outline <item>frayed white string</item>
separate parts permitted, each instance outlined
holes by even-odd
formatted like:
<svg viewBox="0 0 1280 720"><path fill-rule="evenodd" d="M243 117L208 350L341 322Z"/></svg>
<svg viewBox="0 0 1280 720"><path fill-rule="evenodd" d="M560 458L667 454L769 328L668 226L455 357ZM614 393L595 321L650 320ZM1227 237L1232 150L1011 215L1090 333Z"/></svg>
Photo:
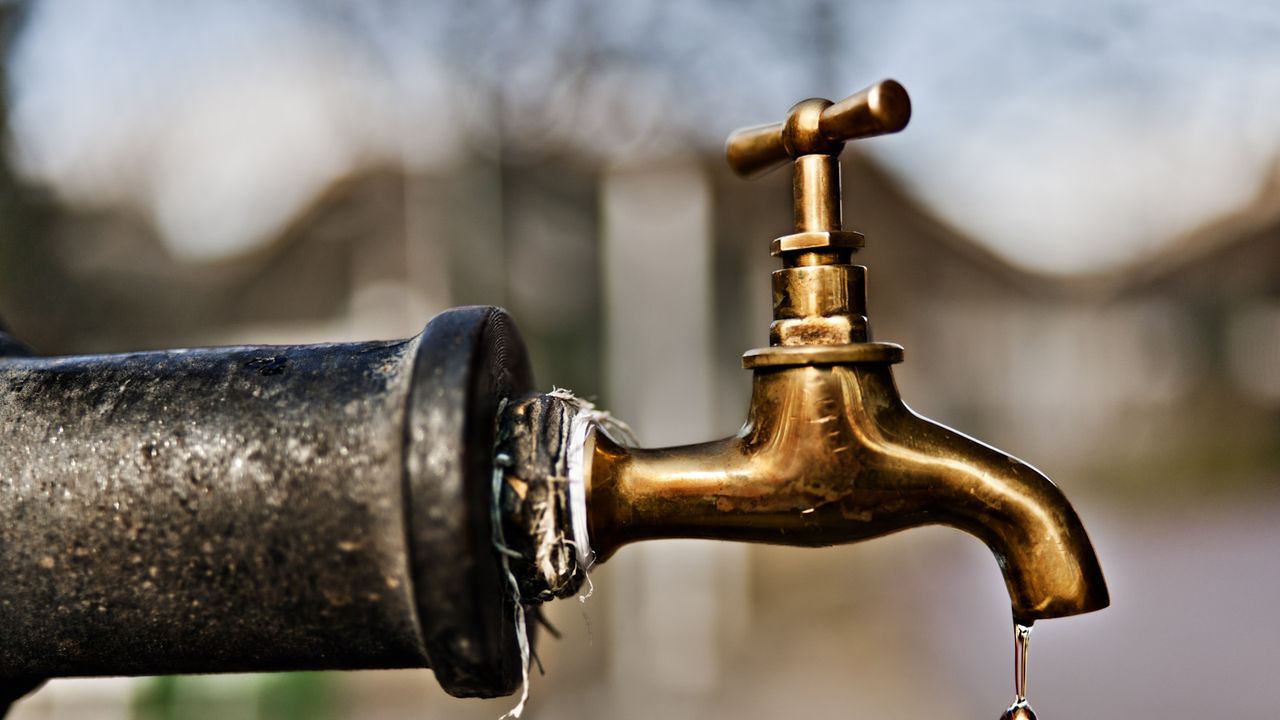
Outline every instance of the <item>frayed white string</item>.
<svg viewBox="0 0 1280 720"><path fill-rule="evenodd" d="M566 464L573 541L580 565L587 574L595 564L595 553L591 550L587 522L587 509L585 479L585 445L590 432L593 428L600 428L619 436L632 445L637 444L630 428L607 412L596 408L594 404L575 395L567 389L554 387L548 395L572 405L577 411L571 419ZM582 603L594 593L594 586L588 573L585 578L588 591L578 596Z"/></svg>
<svg viewBox="0 0 1280 720"><path fill-rule="evenodd" d="M583 569L587 592L578 596L583 603L595 592L589 573L595 561L588 534L585 477L585 447L587 438L593 426L622 439L629 445L637 444L630 428L607 412L596 408L594 404L576 396L569 390L554 387L549 395L572 405L577 411L571 418L566 463L568 494L570 506L572 540L579 563ZM525 612L518 581L510 567L510 559L523 557L507 546L503 531L500 504L506 469L511 465L511 458L495 448L492 484L493 502L492 508L493 542L499 556L515 607L516 635L521 656L522 688L518 703L499 719L520 718L528 701L531 655ZM499 405L497 416L501 417L506 402L505 398Z"/></svg>
<svg viewBox="0 0 1280 720"><path fill-rule="evenodd" d="M524 608L517 579L510 567L510 557L522 557L519 553L509 548L506 544L502 524L500 501L504 479L504 470L511 465L511 458L502 453L495 452L492 482L492 512L493 543L498 552L502 568L510 587L514 608L516 638L521 657L522 686L520 699L514 707L499 719L503 720L521 717L529 696L529 667L531 660L531 655ZM505 398L500 404L497 415L500 417L506 404Z"/></svg>

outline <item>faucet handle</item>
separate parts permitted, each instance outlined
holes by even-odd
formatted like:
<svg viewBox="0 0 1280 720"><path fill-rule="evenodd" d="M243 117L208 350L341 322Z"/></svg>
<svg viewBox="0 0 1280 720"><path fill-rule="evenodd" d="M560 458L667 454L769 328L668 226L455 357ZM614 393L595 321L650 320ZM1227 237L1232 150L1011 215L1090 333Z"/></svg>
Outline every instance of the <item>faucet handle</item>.
<svg viewBox="0 0 1280 720"><path fill-rule="evenodd" d="M726 144L726 154L729 165L739 175L745 177L758 176L792 159L809 154L839 155L846 141L897 132L907 126L911 113L910 99L904 87L894 80L886 79L836 103L821 99L811 99L800 102L790 110L785 121L737 130L731 133Z"/></svg>
<svg viewBox="0 0 1280 720"><path fill-rule="evenodd" d="M743 176L759 175L789 160L794 159L793 184L795 234L774 241L774 253L787 257L798 252L807 256L810 251L841 248L850 252L861 246L861 234L843 232L838 157L848 140L896 132L904 128L910 119L911 103L905 89L896 81L884 80L836 103L818 97L802 101L791 108L784 122L735 131L727 140L726 155L732 170ZM840 258L829 253L822 257L809 257L803 264L836 262Z"/></svg>

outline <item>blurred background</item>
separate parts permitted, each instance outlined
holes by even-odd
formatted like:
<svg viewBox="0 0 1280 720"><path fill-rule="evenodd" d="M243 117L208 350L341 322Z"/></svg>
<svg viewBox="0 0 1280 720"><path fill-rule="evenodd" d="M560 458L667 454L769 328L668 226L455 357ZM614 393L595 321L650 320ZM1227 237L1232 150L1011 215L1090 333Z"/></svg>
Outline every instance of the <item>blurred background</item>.
<svg viewBox="0 0 1280 720"><path fill-rule="evenodd" d="M49 355L194 345L405 338L447 307L481 302L509 308L530 346L539 383L574 389L629 421L646 445L685 443L732 434L744 418L750 381L739 354L768 342L770 242L791 224L788 172L746 183L729 175L720 148L733 127L781 119L792 102L814 95L838 99L886 76L909 88L916 114L904 134L855 143L843 154L846 226L866 233L873 332L908 349L896 377L914 409L1032 461L1065 488L1089 528L1111 587L1111 610L1036 625L1030 661L1031 701L1042 717L1274 718L1280 709L1280 521L1280 7L1271 2L931 2L478 0L43 1L2 3L4 148L0 176L0 314L14 334ZM983 545L953 530L923 529L844 548L809 550L677 541L630 547L592 574L594 594L548 607L563 640L543 636L526 718L997 717L1013 696L1010 609L997 566ZM442 694L428 670L186 678L55 681L17 706L12 718L498 718L515 700L459 701Z"/></svg>

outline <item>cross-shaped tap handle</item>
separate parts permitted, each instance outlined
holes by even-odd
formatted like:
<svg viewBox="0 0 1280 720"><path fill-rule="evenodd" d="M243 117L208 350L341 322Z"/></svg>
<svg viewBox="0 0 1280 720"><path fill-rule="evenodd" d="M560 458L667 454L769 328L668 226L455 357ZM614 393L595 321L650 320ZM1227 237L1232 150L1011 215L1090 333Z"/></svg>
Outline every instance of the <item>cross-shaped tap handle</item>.
<svg viewBox="0 0 1280 720"><path fill-rule="evenodd" d="M788 265L799 262L807 264L840 262L863 244L860 233L843 231L838 156L848 140L896 132L906 127L911 113L910 99L904 88L894 80L885 80L836 103L815 97L793 105L784 122L734 131L727 140L726 150L728 162L737 174L748 177L762 173L793 159L795 233L775 240L772 247L773 254L780 255Z"/></svg>
<svg viewBox="0 0 1280 720"><path fill-rule="evenodd" d="M838 155L846 141L897 132L907 126L911 113L910 99L902 85L892 79L882 81L836 103L818 98L801 101L790 110L785 121L736 130L728 137L726 153L729 164L736 173L745 177L757 176L792 159L811 154Z"/></svg>

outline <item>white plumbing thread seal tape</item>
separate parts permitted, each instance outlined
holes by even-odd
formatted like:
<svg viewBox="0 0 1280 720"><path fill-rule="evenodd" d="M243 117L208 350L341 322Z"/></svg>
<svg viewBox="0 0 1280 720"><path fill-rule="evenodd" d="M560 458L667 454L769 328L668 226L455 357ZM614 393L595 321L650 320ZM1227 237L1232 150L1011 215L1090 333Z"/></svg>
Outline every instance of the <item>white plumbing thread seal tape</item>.
<svg viewBox="0 0 1280 720"><path fill-rule="evenodd" d="M591 549L587 521L588 515L586 486L585 482L588 459L586 455L586 441L592 429L623 439L627 444L636 445L633 433L628 426L588 401L574 395L570 391L556 388L548 396L561 400L574 409L567 435L566 456L566 468L572 537L580 567L588 571L594 565L595 557Z"/></svg>
<svg viewBox="0 0 1280 720"><path fill-rule="evenodd" d="M594 562L588 531L585 475L587 466L586 441L593 429L632 440L629 428L567 390L555 389L550 393L509 406L505 399L499 406L493 454L492 518L493 542L515 606L515 632L522 662L522 685L519 703L502 718L520 718L528 698L531 651L524 608L576 592L584 581L591 588L588 571ZM513 531L509 536L503 528L509 525Z"/></svg>

